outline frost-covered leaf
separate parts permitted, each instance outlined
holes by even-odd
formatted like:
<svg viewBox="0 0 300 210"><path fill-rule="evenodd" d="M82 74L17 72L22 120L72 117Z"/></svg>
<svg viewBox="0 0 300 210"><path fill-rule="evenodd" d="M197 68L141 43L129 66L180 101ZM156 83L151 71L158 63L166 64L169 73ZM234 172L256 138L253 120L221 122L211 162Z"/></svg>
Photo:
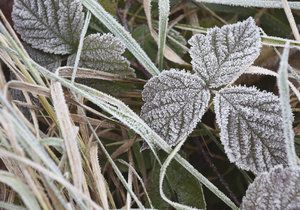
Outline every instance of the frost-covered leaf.
<svg viewBox="0 0 300 210"><path fill-rule="evenodd" d="M201 119L208 104L210 98L210 94L207 88L205 88L204 82L197 75L193 75L184 71L178 71L173 69L168 71L164 71L159 75L152 78L146 84L142 93L143 99L145 103L142 108L141 116L149 126L153 129L167 142L171 145L175 145L179 141L185 139L193 130Z"/></svg>
<svg viewBox="0 0 300 210"><path fill-rule="evenodd" d="M243 199L241 207L242 210L293 210L300 209L300 168L284 168L281 166L277 166L268 173L263 173L259 175L249 187L247 191L246 190L246 195Z"/></svg>
<svg viewBox="0 0 300 210"><path fill-rule="evenodd" d="M280 105L278 97L271 93L259 91L254 87L245 87L239 86L237 87L225 88L218 93L214 100L217 122L221 130L221 140L224 146L227 155L230 161L234 163L243 169L250 170L255 173L267 171L278 164L287 165L287 156L282 127L282 118Z"/></svg>
<svg viewBox="0 0 300 210"><path fill-rule="evenodd" d="M24 44L24 46L27 52L32 59L39 64L44 67L53 72L59 67L60 67L62 59L59 55L57 55L46 53L40 50L35 49L26 44Z"/></svg>
<svg viewBox="0 0 300 210"><path fill-rule="evenodd" d="M69 54L77 47L80 36L80 33L83 26L83 18L82 5L80 0L15 0L12 16L14 23L14 27L21 36L23 40L32 45L32 47L46 52L58 54Z"/></svg>
<svg viewBox="0 0 300 210"><path fill-rule="evenodd" d="M134 75L134 72L132 68L130 68L130 64L128 60L121 55L125 52L126 47L119 39L115 37L111 34L102 34L104 35L99 34L94 34L87 36L84 40L83 47L80 60L80 66L83 67L90 68L117 74L122 75ZM68 61L72 64L76 56L77 55L72 55Z"/></svg>
<svg viewBox="0 0 300 210"><path fill-rule="evenodd" d="M227 84L235 78L239 76L250 66L259 55L261 43L260 40L259 28L255 25L255 21L251 18L248 18L247 20L230 25L226 25L221 28L216 27L208 31L207 35L198 34L193 36L189 41L191 45L190 54L192 58L192 63L194 71L212 88L216 88Z"/></svg>

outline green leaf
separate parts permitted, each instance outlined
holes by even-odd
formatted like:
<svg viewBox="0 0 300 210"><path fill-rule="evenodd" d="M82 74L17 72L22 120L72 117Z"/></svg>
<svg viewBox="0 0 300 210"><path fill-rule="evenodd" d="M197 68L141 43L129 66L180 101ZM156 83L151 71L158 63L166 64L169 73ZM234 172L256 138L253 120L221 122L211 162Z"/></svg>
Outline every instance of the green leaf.
<svg viewBox="0 0 300 210"><path fill-rule="evenodd" d="M263 28L264 32L270 36L274 36L279 37L289 38L291 31L288 21L285 20L285 14L280 14L277 12L274 12L270 13L265 13L260 19L261 27Z"/></svg>
<svg viewBox="0 0 300 210"><path fill-rule="evenodd" d="M175 193L177 198L172 198L178 201L178 203L189 206L192 206L198 209L206 209L206 204L203 191L202 186L199 182L178 163L174 161L168 166L167 175L170 186L166 180L163 185L165 194L171 199L170 184ZM169 204L162 200L160 196L159 189L159 175L160 169L157 165L151 172L150 176L151 180L148 186L148 190L150 198L152 201L155 208L160 209L168 209Z"/></svg>
<svg viewBox="0 0 300 210"><path fill-rule="evenodd" d="M15 0L13 8L12 16L14 23L14 27L21 36L23 40L32 45L32 47L46 52L58 54L70 54L77 46L83 24L83 18L82 5L80 0Z"/></svg>
<svg viewBox="0 0 300 210"><path fill-rule="evenodd" d="M153 38L147 25L140 25L133 29L132 34L133 37L139 44L143 49L149 56L152 61L155 61L157 57L157 45Z"/></svg>

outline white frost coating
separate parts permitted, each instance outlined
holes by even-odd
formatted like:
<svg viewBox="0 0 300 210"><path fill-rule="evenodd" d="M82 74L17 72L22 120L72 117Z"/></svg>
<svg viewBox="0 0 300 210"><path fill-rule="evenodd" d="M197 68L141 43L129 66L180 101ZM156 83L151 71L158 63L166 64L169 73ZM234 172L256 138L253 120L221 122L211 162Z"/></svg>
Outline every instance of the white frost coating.
<svg viewBox="0 0 300 210"><path fill-rule="evenodd" d="M184 71L178 71L174 69L168 71L164 71L159 75L152 78L146 84L142 93L143 99L145 103L142 108L141 116L150 127L155 131L170 145L174 145L178 143L178 141L185 139L193 130L201 119L209 102L210 96L209 90L205 88L204 83L197 75L193 75Z"/></svg>
<svg viewBox="0 0 300 210"><path fill-rule="evenodd" d="M14 23L14 27L21 36L23 40L32 45L32 47L46 52L58 54L70 54L72 50L77 48L81 30L83 26L83 20L84 16L82 10L83 8L80 0L15 0L13 8L12 16Z"/></svg>
<svg viewBox="0 0 300 210"><path fill-rule="evenodd" d="M117 37L121 40L123 41L127 48L138 60L145 68L151 75L156 75L160 73L156 66L154 64L147 55L142 49L135 39L133 39L130 33L124 29L124 27L118 23L114 17L113 17L107 12L105 10L101 5L98 0L81 0L86 9L87 9L100 21Z"/></svg>
<svg viewBox="0 0 300 210"><path fill-rule="evenodd" d="M217 88L230 82L235 78L241 75L254 61L259 56L261 44L259 29L255 24L254 18L248 18L247 20L230 25L226 25L221 28L216 28L210 29L206 35L199 34L195 35L188 41L191 46L190 53L192 60L193 70L212 88Z"/></svg>
<svg viewBox="0 0 300 210"><path fill-rule="evenodd" d="M283 132L282 125L282 119L280 103L278 97L271 93L257 90L255 87L247 87L237 86L223 89L217 94L214 100L217 123L221 130L221 140L229 160L244 170L250 170L256 174L269 170L276 165L281 164L285 166L287 165L287 156Z"/></svg>
<svg viewBox="0 0 300 210"><path fill-rule="evenodd" d="M60 56L43 52L43 51L35 49L26 44L24 44L24 47L31 58L36 62L42 66L48 69L49 71L54 72L61 64L61 60L62 60Z"/></svg>
<svg viewBox="0 0 300 210"><path fill-rule="evenodd" d="M289 166L292 167L297 165L297 157L294 144L294 134L292 122L293 122L293 117L292 110L290 104L290 97L288 81L288 71L289 63L288 65L289 51L289 43L287 42L282 55L281 58L280 66L278 72L279 76L277 80L277 82L279 90L280 97L280 101L282 112L283 123L282 124L285 142L285 143L287 150L288 158L287 156Z"/></svg>
<svg viewBox="0 0 300 210"><path fill-rule="evenodd" d="M161 69L163 66L163 62L164 52L168 30L167 30L169 18L168 19L170 12L170 4L169 0L159 0L158 5L159 3L159 30L158 53L158 58L159 62L158 62Z"/></svg>
<svg viewBox="0 0 300 210"><path fill-rule="evenodd" d="M84 40L81 54L79 66L83 67L90 68L117 74L126 76L127 75L134 75L134 69L130 68L130 64L128 60L121 55L125 52L126 47L119 39L115 37L111 34L104 34L102 35L98 33L87 36ZM75 54L71 56L69 63L75 59Z"/></svg>
<svg viewBox="0 0 300 210"><path fill-rule="evenodd" d="M252 209L259 210L293 210L300 209L300 170L298 167L294 168L283 168L282 166L278 166L272 169L271 169L269 173L263 173L259 175L249 187L247 191L246 190L246 195L243 199L241 206L241 210L248 210Z"/></svg>
<svg viewBox="0 0 300 210"><path fill-rule="evenodd" d="M283 4L282 4L281 0L195 0L196 2L207 3L212 3L219 4L236 6L251 7L273 8L283 8ZM290 2L292 1L288 2L288 3L291 9L300 9L300 2Z"/></svg>

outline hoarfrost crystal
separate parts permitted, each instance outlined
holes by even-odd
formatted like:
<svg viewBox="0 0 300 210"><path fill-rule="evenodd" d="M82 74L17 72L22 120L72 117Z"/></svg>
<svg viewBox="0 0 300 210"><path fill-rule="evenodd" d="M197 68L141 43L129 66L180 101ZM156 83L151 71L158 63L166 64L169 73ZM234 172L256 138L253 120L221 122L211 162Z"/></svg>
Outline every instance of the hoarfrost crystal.
<svg viewBox="0 0 300 210"><path fill-rule="evenodd" d="M242 74L254 61L259 55L261 43L260 38L259 29L252 18L248 18L247 20L230 25L226 25L221 28L216 27L209 30L206 36L201 34L194 35L189 41L191 45L190 54L192 58L192 63L194 71L212 88L217 88L230 82Z"/></svg>
<svg viewBox="0 0 300 210"><path fill-rule="evenodd" d="M300 209L300 168L284 168L281 166L277 166L268 173L263 173L256 177L253 183L249 187L246 192L246 195L243 199L241 207L242 210L248 210L252 209L263 210L293 210Z"/></svg>
<svg viewBox="0 0 300 210"><path fill-rule="evenodd" d="M80 0L15 0L12 15L14 22L14 27L21 36L23 40L32 45L32 47L46 52L58 54L69 54L77 48L83 23L84 16L82 10L82 5Z"/></svg>
<svg viewBox="0 0 300 210"><path fill-rule="evenodd" d="M126 76L127 75L134 75L134 69L130 68L130 64L128 60L121 55L125 52L126 47L119 39L115 37L111 34L102 34L104 35L99 34L94 34L87 36L84 40L83 47L80 60L80 66L83 67L95 69ZM75 54L71 56L69 63L73 63L71 62L75 60L76 55Z"/></svg>
<svg viewBox="0 0 300 210"><path fill-rule="evenodd" d="M197 75L193 75L184 71L178 71L173 69L168 71L164 71L159 75L152 78L146 84L142 93L143 99L145 103L142 108L141 116L150 127L155 131L170 145L175 145L180 141L186 139L187 137L193 130L201 119L208 104L210 97L209 90L205 88L204 83Z"/></svg>
<svg viewBox="0 0 300 210"><path fill-rule="evenodd" d="M230 161L245 170L250 170L255 173L267 171L279 164L287 165L287 156L282 127L282 118L280 105L278 97L271 93L263 92L258 90L254 87L251 88L239 86L237 87L225 88L218 93L214 100L217 122L221 130L221 140L224 146L227 155Z"/></svg>

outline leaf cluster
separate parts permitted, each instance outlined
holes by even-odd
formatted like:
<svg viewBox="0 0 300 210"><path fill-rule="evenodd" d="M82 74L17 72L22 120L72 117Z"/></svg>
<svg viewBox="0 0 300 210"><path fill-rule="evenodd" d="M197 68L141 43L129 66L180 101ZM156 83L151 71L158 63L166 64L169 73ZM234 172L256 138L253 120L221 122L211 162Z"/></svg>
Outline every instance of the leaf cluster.
<svg viewBox="0 0 300 210"><path fill-rule="evenodd" d="M289 158L296 159L295 155L290 156L284 132L283 112L279 97L269 92L259 90L255 87L237 86L231 85L237 78L248 70L260 53L261 42L259 29L251 17L246 20L235 24L227 25L220 28L216 27L209 30L206 35L198 34L193 36L189 41L191 47L189 52L192 58L193 73L173 69L164 71L159 75L150 79L145 86L142 94L145 102L142 108L141 116L169 145L173 146L184 141L194 129L200 121L207 108L212 95L217 124L220 129L220 138L229 160L244 170L249 170L258 176L248 189L242 205L242 209L294 209L299 208L299 195L297 194L300 189L298 180L299 168L293 168L289 163ZM292 114L289 108L287 120L292 122ZM279 190L285 186L291 186L284 191Z"/></svg>
<svg viewBox="0 0 300 210"><path fill-rule="evenodd" d="M31 57L39 64L53 71L59 67L66 54L68 57L68 65L73 66L77 51L84 22L84 18L83 7L81 1L77 0L16 0L13 7L12 17L14 22L14 26L16 30L21 36L26 43L26 48ZM117 38L110 34L105 34L95 33L85 37L81 54L81 61L79 65L81 67L96 69L107 72L116 73L126 76L130 75L134 77L134 72L126 58L122 56L125 50L125 45Z"/></svg>

